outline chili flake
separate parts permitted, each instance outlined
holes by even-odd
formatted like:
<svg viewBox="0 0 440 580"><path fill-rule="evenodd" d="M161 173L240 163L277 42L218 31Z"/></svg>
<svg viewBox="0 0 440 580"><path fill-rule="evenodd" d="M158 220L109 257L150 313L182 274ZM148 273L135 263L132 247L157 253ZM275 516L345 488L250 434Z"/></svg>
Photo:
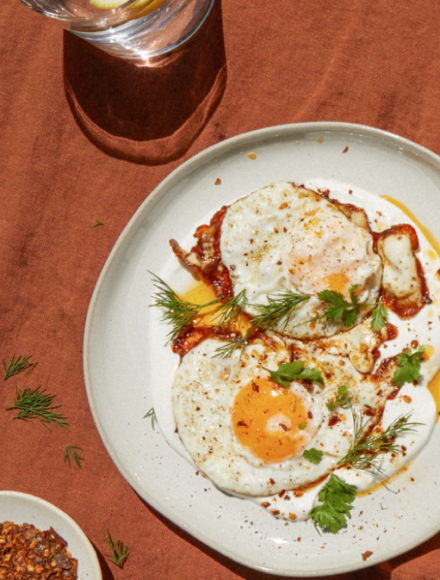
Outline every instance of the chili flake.
<svg viewBox="0 0 440 580"><path fill-rule="evenodd" d="M72 558L67 548L67 543L52 527L47 531L41 531L30 524L16 524L7 521L0 524L0 580L28 580L36 578L47 580L61 579L66 580L76 580L78 563L76 559Z"/></svg>

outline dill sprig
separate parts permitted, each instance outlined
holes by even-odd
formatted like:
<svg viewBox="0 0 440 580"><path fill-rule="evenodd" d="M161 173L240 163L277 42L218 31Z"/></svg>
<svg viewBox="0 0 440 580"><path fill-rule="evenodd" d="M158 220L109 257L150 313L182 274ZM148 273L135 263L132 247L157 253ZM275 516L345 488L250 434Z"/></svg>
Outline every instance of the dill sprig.
<svg viewBox="0 0 440 580"><path fill-rule="evenodd" d="M78 453L77 454L77 450L82 451L82 448L75 446L66 444L64 459L64 462L68 464L70 468L71 466L71 458L77 465L81 470L82 468L81 461L84 461L84 458L80 457Z"/></svg>
<svg viewBox="0 0 440 580"><path fill-rule="evenodd" d="M246 302L245 290L241 292L237 295L227 299L219 298L204 304L196 304L183 300L176 294L172 288L156 275L152 274L154 278L153 284L157 290L153 297L155 301L151 306L157 306L161 308L165 311L161 319L171 324L173 328L169 334L171 341L175 339L183 329L193 321L200 313L203 309L211 306L218 305L214 314L214 320L218 320L216 331L220 328L225 328L230 327L240 311L244 306Z"/></svg>
<svg viewBox="0 0 440 580"><path fill-rule="evenodd" d="M26 370L28 371L27 374L31 374L34 368L37 364L37 362L30 362L31 355L27 357L23 357L20 355L16 357L13 355L8 365L3 358L4 376L4 380L5 380Z"/></svg>
<svg viewBox="0 0 440 580"><path fill-rule="evenodd" d="M142 417L145 418L151 417L151 424L154 430L155 423L157 419L156 416L154 407L153 407L149 409L149 411Z"/></svg>
<svg viewBox="0 0 440 580"><path fill-rule="evenodd" d="M239 294L228 299L219 305L212 320L219 322L217 323L216 330L230 327L233 322L237 319L239 315L243 310L247 302L246 291L242 290Z"/></svg>
<svg viewBox="0 0 440 580"><path fill-rule="evenodd" d="M421 423L409 422L410 414L399 417L394 421L379 435L375 436L371 433L363 439L363 434L366 424L359 418L357 414L353 414L354 426L354 439L352 447L349 451L338 463L338 465L350 465L358 469L363 470L370 471L374 473L381 473L381 470L376 461L381 454L388 452L398 454L402 454L402 448L395 443L396 438L415 431L415 427L422 425Z"/></svg>
<svg viewBox="0 0 440 580"><path fill-rule="evenodd" d="M162 320L172 325L172 329L169 335L169 342L175 339L179 334L200 312L205 305L197 305L183 300L161 279L153 274L154 280L153 284L157 291L153 297L155 301L151 306L158 306L164 310ZM218 303L217 299L213 303Z"/></svg>
<svg viewBox="0 0 440 580"><path fill-rule="evenodd" d="M111 551L112 555L109 560L121 568L123 567L130 553L127 547L124 547L122 541L119 540L115 543L112 539L107 528L106 530L106 540L109 547Z"/></svg>
<svg viewBox="0 0 440 580"><path fill-rule="evenodd" d="M154 302L152 306L161 307L164 311L162 319L173 327L169 335L169 341L174 340L184 328L190 324L200 313L204 308L216 306L215 312L211 316L217 324L215 331L230 327L244 309L247 303L246 291L242 290L239 294L227 299L218 298L210 302L202 304L195 304L181 299L167 283L157 276L150 272L153 277L153 282L156 292L153 296ZM253 319L251 328L241 339L229 341L217 349L215 356L224 358L232 355L235 350L239 348L243 351L249 338L257 328L271 329L279 323L283 323L283 329L288 323L295 306L310 298L286 291L273 296L268 296L268 304L258 304L254 305L259 313Z"/></svg>
<svg viewBox="0 0 440 580"><path fill-rule="evenodd" d="M253 306L259 311L259 314L253 318L254 331L256 327L263 327L267 330L271 329L279 323L281 323L284 331L296 306L302 302L307 300L311 297L304 296L287 291L271 296L267 295L268 304L257 304Z"/></svg>
<svg viewBox="0 0 440 580"><path fill-rule="evenodd" d="M259 312L258 316L253 317L252 326L242 338L238 340L232 340L217 348L215 357L224 358L231 356L239 348L242 354L251 335L259 328L263 328L269 330L279 323L283 323L283 330L288 323L291 315L296 306L309 298L287 291L273 296L268 295L268 304L257 304L253 305ZM239 302L242 309L246 303L246 297ZM238 298L244 291L236 296Z"/></svg>
<svg viewBox="0 0 440 580"><path fill-rule="evenodd" d="M67 417L54 411L60 407L60 405L53 405L53 401L55 395L46 394L46 390L41 390L41 386L34 389L26 388L22 390L17 389L14 400L13 405L6 407L6 410L19 410L13 419L27 420L37 418L46 428L48 424L54 424L69 431Z"/></svg>
<svg viewBox="0 0 440 580"><path fill-rule="evenodd" d="M249 332L237 340L233 340L225 342L224 344L216 349L216 353L212 358L227 358L233 355L234 351L240 348L242 355L247 344L248 339L251 333Z"/></svg>

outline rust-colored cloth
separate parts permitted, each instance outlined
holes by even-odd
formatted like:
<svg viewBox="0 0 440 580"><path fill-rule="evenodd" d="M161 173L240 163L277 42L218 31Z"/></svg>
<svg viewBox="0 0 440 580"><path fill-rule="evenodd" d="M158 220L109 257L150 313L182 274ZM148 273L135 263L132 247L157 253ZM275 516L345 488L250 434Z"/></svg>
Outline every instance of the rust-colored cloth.
<svg viewBox="0 0 440 580"><path fill-rule="evenodd" d="M13 354L31 355L38 363L32 374L0 381L0 488L31 493L52 502L73 517L92 541L98 551L105 579L200 580L264 579L269 577L240 565L202 545L144 504L116 469L99 436L88 406L82 370L82 340L88 304L102 266L123 228L147 195L178 165L206 147L237 134L267 126L307 121L332 120L364 124L391 131L440 153L440 41L438 0L283 0L271 1L219 0L198 35L169 62L155 68L139 68L108 56L61 29L57 23L31 11L17 0L4 0L0 5L0 357L9 360ZM440 534L410 553L378 566L332 578L351 580L416 580L440 578ZM70 431L44 429L39 423L17 421L3 408L12 401L16 387L40 385L56 396L70 422ZM123 571L109 563L105 527L132 551ZM83 470L62 463L66 443L82 447Z"/></svg>

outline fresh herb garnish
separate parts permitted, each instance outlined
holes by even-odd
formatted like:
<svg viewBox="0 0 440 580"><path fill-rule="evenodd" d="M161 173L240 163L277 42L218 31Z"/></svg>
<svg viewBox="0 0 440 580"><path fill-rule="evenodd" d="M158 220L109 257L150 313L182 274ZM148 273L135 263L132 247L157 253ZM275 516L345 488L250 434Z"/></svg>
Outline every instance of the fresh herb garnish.
<svg viewBox="0 0 440 580"><path fill-rule="evenodd" d="M216 357L225 358L231 356L235 350L239 349L243 352L249 338L258 328L263 328L266 330L270 330L279 323L282 323L284 329L288 323L291 315L295 307L302 302L310 298L286 291L274 296L268 296L268 304L258 304L252 305L258 310L259 314L253 318L253 323L249 331L238 340L229 341L220 347L216 349ZM242 309L246 303L245 301L240 306Z"/></svg>
<svg viewBox="0 0 440 580"><path fill-rule="evenodd" d="M351 302L348 302L341 293L330 290L325 290L318 293L318 298L322 301L331 305L324 311L324 316L330 320L334 321L342 319L346 327L350 327L355 324L359 316L361 308L367 306L375 306L372 315L372 327L373 331L379 331L385 325L387 317L387 309L379 302L371 304L359 302L355 292L360 285L355 284L349 290Z"/></svg>
<svg viewBox="0 0 440 580"><path fill-rule="evenodd" d="M425 349L422 344L415 353L411 353L410 349L407 349L396 357L396 362L399 368L394 372L393 382L400 388L404 383L416 381L418 379L421 366L420 361L422 360Z"/></svg>
<svg viewBox="0 0 440 580"><path fill-rule="evenodd" d="M412 431L420 423L409 423L410 415L399 417L382 433L376 436L370 434L363 438L363 433L366 425L358 419L357 415L353 415L355 427L355 432L353 445L348 454L339 461L337 465L349 465L357 469L370 471L374 473L382 472L376 461L380 454L387 452L397 454L402 453L402 449L395 442L396 438ZM356 487L345 482L333 473L328 481L319 494L318 498L321 503L312 510L310 517L314 520L315 526L335 534L346 525L346 516L350 517L351 504L356 496Z"/></svg>
<svg viewBox="0 0 440 580"><path fill-rule="evenodd" d="M216 329L229 327L236 318L241 308L243 308L246 302L246 295L244 290L236 296L226 299L218 298L205 304L196 304L183 300L162 280L153 274L154 280L153 284L157 291L153 297L156 301L150 306L158 306L165 310L162 320L171 324L173 328L169 335L171 340L175 339L184 328L194 320L200 313L205 308L216 305L218 306L214 315L214 320L219 320Z"/></svg>
<svg viewBox="0 0 440 580"><path fill-rule="evenodd" d="M228 328L238 317L241 312L244 308L247 302L246 291L242 290L239 294L230 298L219 304L213 317L213 321L218 321L216 328L216 332L220 328Z"/></svg>
<svg viewBox="0 0 440 580"><path fill-rule="evenodd" d="M291 314L298 304L309 299L309 297L286 291L273 296L267 295L268 304L257 304L253 306L258 310L259 314L253 318L253 330L258 327L262 327L269 330L279 323L281 324L284 330L290 319Z"/></svg>
<svg viewBox="0 0 440 580"><path fill-rule="evenodd" d="M30 362L31 355L27 357L23 357L20 355L16 357L13 355L9 363L7 365L5 360L3 358L4 376L4 380L5 380L26 370L28 371L27 374L31 374L34 368L37 364L37 362Z"/></svg>
<svg viewBox="0 0 440 580"><path fill-rule="evenodd" d="M154 408L153 407L149 409L149 410L144 416L143 418L151 417L151 422L153 429L155 424L156 418L156 416Z"/></svg>
<svg viewBox="0 0 440 580"><path fill-rule="evenodd" d="M371 326L373 331L376 332L382 329L385 324L387 320L388 312L387 308L381 303L377 303L376 307L372 310L372 317Z"/></svg>
<svg viewBox="0 0 440 580"><path fill-rule="evenodd" d="M312 463L317 465L318 464L322 461L323 453L323 451L315 449L316 448L312 448L303 452L303 456L307 459Z"/></svg>
<svg viewBox="0 0 440 580"><path fill-rule="evenodd" d="M92 229L98 226L104 225L103 222L102 222L98 220L96 220L94 224L90 227L92 227Z"/></svg>
<svg viewBox="0 0 440 580"><path fill-rule="evenodd" d="M338 292L330 290L325 290L318 293L318 298L322 301L331 305L325 310L325 316L330 320L336 321L342 319L347 327L352 326L356 321L359 315L361 306L355 294L355 291L358 287L358 285L353 285L349 290L351 302L346 301L342 294Z"/></svg>
<svg viewBox="0 0 440 580"><path fill-rule="evenodd" d="M20 411L13 418L25 420L37 418L47 427L48 424L55 424L69 431L67 417L53 410L60 408L60 405L53 405L54 395L46 394L46 390L41 390L41 386L34 389L26 388L22 390L17 389L14 400L13 405L6 407L6 410L16 410Z"/></svg>
<svg viewBox="0 0 440 580"><path fill-rule="evenodd" d="M310 516L313 520L316 528L335 534L342 528L346 526L346 518L350 516L350 511L353 506L351 505L356 496L357 488L347 483L332 472L329 479L321 491L318 497L321 504L316 506L311 512Z"/></svg>
<svg viewBox="0 0 440 580"><path fill-rule="evenodd" d="M64 462L68 464L70 468L71 466L71 458L77 465L81 470L82 468L81 461L84 461L84 458L80 457L78 453L77 454L77 450L82 451L82 448L75 446L66 444L64 459Z"/></svg>
<svg viewBox="0 0 440 580"><path fill-rule="evenodd" d="M220 328L229 328L246 306L247 301L246 290L242 291L237 295L227 299L218 298L210 302L201 305L182 300L169 285L153 273L153 284L157 291L153 296L154 300L153 306L158 306L165 310L162 320L171 324L173 328L169 335L171 340L177 337L179 333L199 315L202 309L207 307L216 306L215 312L211 315L213 320L217 322L216 331ZM254 333L257 328L271 329L280 322L285 327L289 321L292 312L297 305L310 298L286 291L274 296L268 296L268 304L260 304L254 305L258 313L253 319L253 323L250 329L238 340L232 340L217 349L215 356L223 358L231 356L236 349L244 349L250 336Z"/></svg>
<svg viewBox="0 0 440 580"><path fill-rule="evenodd" d="M242 355L246 346L249 337L249 333L247 333L238 340L233 340L225 342L224 344L216 349L216 354L212 356L215 358L226 358L232 356L237 349L241 349L241 355Z"/></svg>
<svg viewBox="0 0 440 580"><path fill-rule="evenodd" d="M109 547L111 551L112 555L109 560L121 568L123 567L130 553L127 547L124 547L122 542L119 540L115 543L112 539L108 530L106 528L106 533L107 537L106 540Z"/></svg>
<svg viewBox="0 0 440 580"><path fill-rule="evenodd" d="M206 304L200 305L191 303L183 300L162 280L153 274L154 280L153 284L157 291L153 298L156 300L152 306L158 306L165 310L162 320L171 324L173 328L169 334L170 341L176 338L179 334L200 312L204 307L219 303L220 298Z"/></svg>
<svg viewBox="0 0 440 580"><path fill-rule="evenodd" d="M353 414L354 426L354 439L352 447L349 451L338 463L338 465L350 465L358 469L363 470L370 471L374 473L380 473L380 469L376 461L380 454L388 452L398 454L402 453L402 448L394 443L396 438L410 432L414 432L416 427L422 424L409 422L410 415L403 416L398 418L390 424L384 432L376 436L370 434L363 438L363 434L365 425L356 414Z"/></svg>
<svg viewBox="0 0 440 580"><path fill-rule="evenodd" d="M288 388L290 387L290 383L296 379L306 379L318 382L323 385L324 381L321 373L319 369L305 367L305 363L302 361L295 361L291 363L280 364L276 372L264 367L266 371L269 372L271 380L283 387Z"/></svg>
<svg viewBox="0 0 440 580"><path fill-rule="evenodd" d="M334 409L340 407L344 409L348 409L351 405L351 398L348 392L348 389L346 385L341 385L338 389L337 398L332 402L326 404L327 408L333 413Z"/></svg>

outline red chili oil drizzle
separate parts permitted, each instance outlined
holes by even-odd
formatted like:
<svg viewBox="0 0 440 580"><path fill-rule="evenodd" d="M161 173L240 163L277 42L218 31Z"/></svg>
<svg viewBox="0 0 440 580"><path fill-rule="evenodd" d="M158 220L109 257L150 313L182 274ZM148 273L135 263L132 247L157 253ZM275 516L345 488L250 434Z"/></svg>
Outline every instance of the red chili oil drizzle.
<svg viewBox="0 0 440 580"><path fill-rule="evenodd" d="M390 364L394 363L397 357L397 356L387 358L382 360L374 374L370 376L372 380L377 383L380 384L385 381L388 377L388 368Z"/></svg>
<svg viewBox="0 0 440 580"><path fill-rule="evenodd" d="M394 325L388 322L386 324L387 341L391 341L397 338L398 334L398 328Z"/></svg>
<svg viewBox="0 0 440 580"><path fill-rule="evenodd" d="M183 250L175 240L170 240L170 244L174 253L180 259L191 268L195 268L206 283L212 287L217 297L222 298L228 298L234 296L233 289L228 270L222 263L220 247L221 227L228 206L223 206L220 210L216 212L210 221L209 225L202 225L197 228L194 237L197 238L197 244L193 247L189 253Z"/></svg>
<svg viewBox="0 0 440 580"><path fill-rule="evenodd" d="M396 359L398 355L393 356L382 360L378 368L375 373L371 377L372 380L380 385L387 378L389 374L388 368L390 364L395 363ZM400 391L400 387L396 386L392 392L388 395L387 399L390 400L394 399Z"/></svg>
<svg viewBox="0 0 440 580"><path fill-rule="evenodd" d="M178 336L172 341L172 350L181 357L185 356L188 352L197 346L203 341L209 338L214 338L220 340L231 341L238 340L242 337L240 333L232 331L223 331L220 329L216 330L216 326L198 326L198 327L190 325L182 330Z"/></svg>
<svg viewBox="0 0 440 580"><path fill-rule="evenodd" d="M379 232L372 232L375 248L377 251L377 243L381 238L382 240L391 235L404 235L408 237L411 243L411 250L416 251L419 247L419 242L416 230L409 224L398 224L392 226L386 230Z"/></svg>
<svg viewBox="0 0 440 580"><path fill-rule="evenodd" d="M369 222L368 217L365 210L353 204L344 203L332 198L329 198L329 201L335 205L348 219L360 227L367 230L373 235ZM360 225L359 220L353 220L353 214L362 214L362 226Z"/></svg>

